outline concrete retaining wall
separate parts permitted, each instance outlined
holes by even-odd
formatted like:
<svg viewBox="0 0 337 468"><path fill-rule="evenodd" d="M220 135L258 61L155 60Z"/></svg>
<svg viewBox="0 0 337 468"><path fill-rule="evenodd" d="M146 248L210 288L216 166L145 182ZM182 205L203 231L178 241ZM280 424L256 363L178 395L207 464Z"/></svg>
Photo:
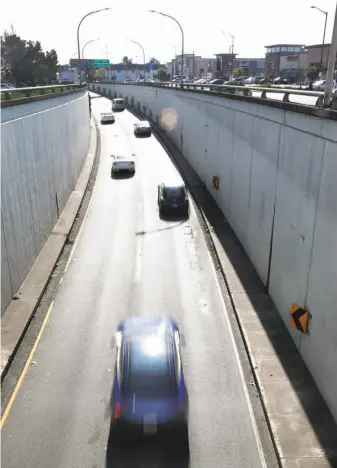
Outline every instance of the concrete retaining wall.
<svg viewBox="0 0 337 468"><path fill-rule="evenodd" d="M87 95L87 89L81 89L76 91L71 91L64 95L55 94L53 98L51 95L38 96L42 100L37 100L33 102L30 102L17 105L11 105L7 107L1 107L1 123L27 116L31 115L31 114L54 108L72 102L80 97ZM15 101L9 101L8 104L13 104ZM29 100L34 98L28 98Z"/></svg>
<svg viewBox="0 0 337 468"><path fill-rule="evenodd" d="M163 127L173 125L173 129L167 133L201 177L232 226L258 272L288 327L290 309L293 302L310 311L312 315L308 336L289 328L293 338L334 416L337 421L337 378L336 367L337 343L337 121L320 118L253 103L193 92L137 86L103 84L104 93L126 97L128 101ZM211 188L212 176L220 177L220 191Z"/></svg>
<svg viewBox="0 0 337 468"><path fill-rule="evenodd" d="M88 97L87 92L80 97L74 94L71 102L37 113L24 117L1 124L1 234L1 293L2 297L1 306L2 314L20 286L57 221L76 183L82 168L88 148L90 135Z"/></svg>

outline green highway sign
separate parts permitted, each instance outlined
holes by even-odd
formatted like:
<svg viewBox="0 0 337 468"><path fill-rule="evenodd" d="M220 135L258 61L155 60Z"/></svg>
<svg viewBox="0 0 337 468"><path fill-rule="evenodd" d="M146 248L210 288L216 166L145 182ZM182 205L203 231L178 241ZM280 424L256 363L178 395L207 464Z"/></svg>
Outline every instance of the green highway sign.
<svg viewBox="0 0 337 468"><path fill-rule="evenodd" d="M110 65L110 61L106 59L70 59L70 66L73 68L108 68Z"/></svg>
<svg viewBox="0 0 337 468"><path fill-rule="evenodd" d="M110 61L106 59L96 59L92 60L92 67L95 68L108 68L110 65Z"/></svg>

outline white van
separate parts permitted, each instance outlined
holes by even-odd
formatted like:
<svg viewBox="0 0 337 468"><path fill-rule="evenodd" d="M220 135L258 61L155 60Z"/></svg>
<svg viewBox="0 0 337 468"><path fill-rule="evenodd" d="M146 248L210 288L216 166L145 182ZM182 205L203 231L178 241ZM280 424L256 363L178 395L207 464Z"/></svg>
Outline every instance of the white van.
<svg viewBox="0 0 337 468"><path fill-rule="evenodd" d="M112 109L113 111L118 110L124 110L125 108L125 104L123 99L121 98L114 98L112 101Z"/></svg>

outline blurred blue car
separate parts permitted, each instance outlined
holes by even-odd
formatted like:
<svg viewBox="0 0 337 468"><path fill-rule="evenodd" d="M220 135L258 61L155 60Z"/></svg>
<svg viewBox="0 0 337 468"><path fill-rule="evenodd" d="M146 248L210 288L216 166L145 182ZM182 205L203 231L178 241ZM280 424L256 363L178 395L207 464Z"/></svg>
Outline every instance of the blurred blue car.
<svg viewBox="0 0 337 468"><path fill-rule="evenodd" d="M132 317L124 320L120 323L116 334L117 354L112 399L115 427L123 432L137 429L146 434L156 434L158 429L187 430L188 406L188 400L183 371L180 350L180 335L177 324L171 319L166 317Z"/></svg>

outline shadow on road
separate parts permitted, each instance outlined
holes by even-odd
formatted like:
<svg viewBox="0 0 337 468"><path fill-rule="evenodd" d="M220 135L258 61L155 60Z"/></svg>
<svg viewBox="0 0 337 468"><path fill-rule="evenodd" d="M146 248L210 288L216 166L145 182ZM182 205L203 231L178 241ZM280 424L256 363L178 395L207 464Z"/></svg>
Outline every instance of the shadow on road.
<svg viewBox="0 0 337 468"><path fill-rule="evenodd" d="M189 464L189 449L188 436L183 440L177 440L172 436L163 435L154 437L149 439L142 437L132 440L128 440L119 436L111 426L107 448L106 463L106 468L188 468Z"/></svg>
<svg viewBox="0 0 337 468"><path fill-rule="evenodd" d="M134 136L139 139L150 138L151 138L152 134L138 134L134 133Z"/></svg>
<svg viewBox="0 0 337 468"><path fill-rule="evenodd" d="M188 220L189 219L189 215L190 214L186 215L183 213L173 213L167 214L159 213L159 216L162 220L170 222L178 222L182 223Z"/></svg>
<svg viewBox="0 0 337 468"><path fill-rule="evenodd" d="M185 219L184 219L180 221L179 220L173 220L175 221L179 221L177 224L167 226L162 228L149 230L145 231L139 231L134 234L137 236L142 236L150 234L154 234L158 232L169 230L176 228L182 225L187 220Z"/></svg>
<svg viewBox="0 0 337 468"><path fill-rule="evenodd" d="M111 170L111 178L117 180L121 180L133 178L135 174L135 172L125 171L121 171L115 172Z"/></svg>

